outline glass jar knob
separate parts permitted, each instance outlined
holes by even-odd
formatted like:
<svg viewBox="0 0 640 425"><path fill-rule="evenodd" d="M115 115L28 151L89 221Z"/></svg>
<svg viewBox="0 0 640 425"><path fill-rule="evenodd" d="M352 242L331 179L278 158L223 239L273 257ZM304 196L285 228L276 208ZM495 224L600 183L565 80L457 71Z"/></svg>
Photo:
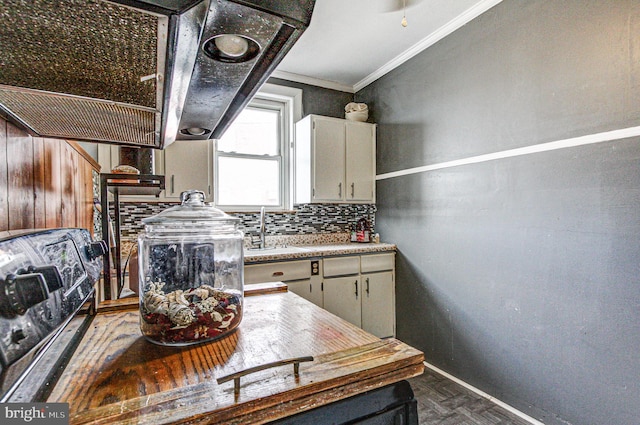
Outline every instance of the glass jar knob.
<svg viewBox="0 0 640 425"><path fill-rule="evenodd" d="M190 190L181 192L180 198L183 205L200 205L204 204L205 196L203 191L197 190Z"/></svg>

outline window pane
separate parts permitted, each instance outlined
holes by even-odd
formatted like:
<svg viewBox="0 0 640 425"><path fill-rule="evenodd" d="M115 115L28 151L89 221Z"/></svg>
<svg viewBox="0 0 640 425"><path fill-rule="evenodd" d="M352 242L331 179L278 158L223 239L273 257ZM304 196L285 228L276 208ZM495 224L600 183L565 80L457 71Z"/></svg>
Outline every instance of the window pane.
<svg viewBox="0 0 640 425"><path fill-rule="evenodd" d="M232 152L257 155L277 155L279 152L279 111L264 109L245 108L225 132L223 137L218 142L218 150L224 152Z"/></svg>
<svg viewBox="0 0 640 425"><path fill-rule="evenodd" d="M279 192L280 184L280 166L278 160L268 159L250 159L219 156L218 161L218 205L255 205L276 206L280 204Z"/></svg>

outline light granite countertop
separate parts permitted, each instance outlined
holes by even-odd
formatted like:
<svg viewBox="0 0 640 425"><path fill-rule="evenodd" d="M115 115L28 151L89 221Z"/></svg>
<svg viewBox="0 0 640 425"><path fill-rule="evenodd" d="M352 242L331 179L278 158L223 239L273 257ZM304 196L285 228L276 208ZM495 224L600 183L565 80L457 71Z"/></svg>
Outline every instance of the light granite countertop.
<svg viewBox="0 0 640 425"><path fill-rule="evenodd" d="M262 250L245 249L244 254L244 260L245 264L276 261L293 260L298 259L361 254L396 251L396 245L388 243L329 243L327 244L317 244L293 245Z"/></svg>
<svg viewBox="0 0 640 425"><path fill-rule="evenodd" d="M350 235L346 233L333 233L327 234L284 236L266 236L266 246L275 248L260 250L251 249L251 241L249 237L245 238L244 251L244 260L245 264L312 258L385 252L396 251L396 245L389 243L355 243L349 242ZM122 259L123 265L131 252L137 248L137 240L123 240L121 244Z"/></svg>

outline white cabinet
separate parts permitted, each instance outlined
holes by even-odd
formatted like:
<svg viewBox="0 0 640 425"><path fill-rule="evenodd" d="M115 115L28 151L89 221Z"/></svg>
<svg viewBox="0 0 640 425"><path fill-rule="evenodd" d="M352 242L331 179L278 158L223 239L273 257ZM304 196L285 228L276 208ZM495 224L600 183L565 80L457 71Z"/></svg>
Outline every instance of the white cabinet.
<svg viewBox="0 0 640 425"><path fill-rule="evenodd" d="M368 332L380 337L391 336L395 335L394 322L395 315L394 278L393 271L386 271L384 272L361 274L362 288L362 298L361 327Z"/></svg>
<svg viewBox="0 0 640 425"><path fill-rule="evenodd" d="M288 284L289 290L317 305L361 328L379 337L395 337L395 252L376 253L376 254L346 255L320 259L283 261L245 265L244 271L244 281L246 285L263 282L283 281Z"/></svg>
<svg viewBox="0 0 640 425"><path fill-rule="evenodd" d="M323 290L324 302L324 308L330 312L348 321L356 326L361 327L361 296L360 279L359 275L330 278L324 278Z"/></svg>
<svg viewBox="0 0 640 425"><path fill-rule="evenodd" d="M119 165L119 146L115 145L103 144L97 144L97 160L101 168L101 173L110 173L113 168Z"/></svg>
<svg viewBox="0 0 640 425"><path fill-rule="evenodd" d="M307 279L286 282L290 291L302 297L316 305L322 308L324 303L322 287L323 284L321 276L312 276Z"/></svg>
<svg viewBox="0 0 640 425"><path fill-rule="evenodd" d="M287 284L290 291L321 307L323 306L322 278L319 272L323 260L308 260L284 261L270 263L246 265L244 268L244 283L247 285L264 282L274 282L281 281ZM317 274L312 270L318 270Z"/></svg>
<svg viewBox="0 0 640 425"><path fill-rule="evenodd" d="M213 201L212 191L213 173L212 163L213 159L213 140L178 140L173 143L163 150L154 150L154 162L155 174L164 175L166 190L161 193L158 200L178 201L182 191L196 189L204 192L207 201ZM119 163L119 146L98 144L98 160L104 173L108 172ZM125 199L132 201L137 199L134 195ZM148 196L143 200L148 201Z"/></svg>
<svg viewBox="0 0 640 425"><path fill-rule="evenodd" d="M376 125L314 115L309 115L296 124L295 161L295 203L326 202L375 203L375 163Z"/></svg>
<svg viewBox="0 0 640 425"><path fill-rule="evenodd" d="M347 185L345 195L347 201L352 202L360 201L365 202L375 202L375 125L348 121L345 120L346 144L346 157L345 184Z"/></svg>
<svg viewBox="0 0 640 425"><path fill-rule="evenodd" d="M324 308L334 314L361 328L361 299L362 295L361 290L360 275L360 256L342 256L324 259L323 264L323 288Z"/></svg>
<svg viewBox="0 0 640 425"><path fill-rule="evenodd" d="M324 284L323 288L324 308L355 325L379 337L390 337L395 335L395 285L394 281L395 267L395 253L384 253L370 255L337 257L324 260Z"/></svg>
<svg viewBox="0 0 640 425"><path fill-rule="evenodd" d="M203 191L207 200L212 201L212 169L213 145L211 140L178 140L171 144L163 151L164 157L164 170L166 190L164 192L164 198L174 200L178 200L182 191L194 189Z"/></svg>
<svg viewBox="0 0 640 425"><path fill-rule="evenodd" d="M266 282L289 281L308 279L311 277L311 260L296 260L294 261L281 261L269 263L245 265L244 270L244 283L249 284Z"/></svg>

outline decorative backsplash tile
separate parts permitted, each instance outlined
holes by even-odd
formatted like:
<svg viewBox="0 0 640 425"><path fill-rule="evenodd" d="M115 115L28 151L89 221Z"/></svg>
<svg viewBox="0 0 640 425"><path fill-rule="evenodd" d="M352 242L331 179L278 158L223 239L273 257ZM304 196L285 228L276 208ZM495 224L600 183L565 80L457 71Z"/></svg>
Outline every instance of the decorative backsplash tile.
<svg viewBox="0 0 640 425"><path fill-rule="evenodd" d="M369 221L371 228L375 229L375 218L376 208L375 204L301 204L296 206L294 211L276 212L267 212L265 219L268 236L325 234L338 233L349 233L359 219L363 217ZM126 239L135 239L143 229L142 219L157 214L167 208L177 205L177 203L155 202L122 202L120 206L121 216L121 238ZM242 219L240 229L247 235L257 235L259 230L259 212L239 212L229 214Z"/></svg>
<svg viewBox="0 0 640 425"><path fill-rule="evenodd" d="M93 203L93 220L94 240L102 240L102 220L101 213L99 208L100 202L100 175L96 170L92 170L92 181Z"/></svg>

